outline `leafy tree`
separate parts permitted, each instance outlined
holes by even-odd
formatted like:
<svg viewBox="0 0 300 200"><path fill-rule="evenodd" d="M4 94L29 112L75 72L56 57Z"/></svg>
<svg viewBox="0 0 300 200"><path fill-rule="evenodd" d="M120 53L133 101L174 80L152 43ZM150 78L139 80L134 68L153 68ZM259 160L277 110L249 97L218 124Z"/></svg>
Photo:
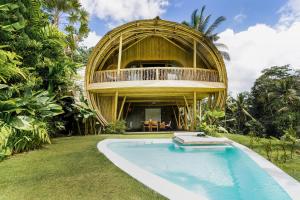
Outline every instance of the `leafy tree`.
<svg viewBox="0 0 300 200"><path fill-rule="evenodd" d="M0 157L7 155L40 147L42 144L50 142L50 135L55 135L63 131L70 131L65 129L66 122L66 118L70 119L74 121L76 108L71 106L63 109L64 104L71 104L75 101L70 102L66 96L72 95L71 91L74 87L74 81L76 74L76 70L83 64L74 62L72 58L65 51L68 46L67 35L59 30L57 26L50 24L48 15L42 8L43 1L35 0L5 0L0 3L0 110Z"/></svg>
<svg viewBox="0 0 300 200"><path fill-rule="evenodd" d="M226 60L230 60L230 56L228 52L226 51L227 47L226 45L217 42L220 38L217 33L214 32L216 28L226 20L225 16L221 16L214 20L214 21L210 26L209 24L211 17L211 15L205 15L205 12L206 6L202 6L202 7L199 14L199 9L194 10L192 14L191 13L191 18L190 22L184 21L181 23L188 26L200 32L207 38L214 43L219 50L222 55Z"/></svg>
<svg viewBox="0 0 300 200"><path fill-rule="evenodd" d="M260 134L258 133L263 129L261 126L260 122L257 121L251 114L249 110L251 109L250 97L249 93L245 92L241 93L239 93L236 98L229 96L227 100L226 108L226 112L227 116L226 119L227 126L231 127L231 131L239 133L249 133L247 132L252 131L256 134Z"/></svg>
<svg viewBox="0 0 300 200"><path fill-rule="evenodd" d="M75 50L77 50L78 46L78 42L88 35L89 31L88 24L88 14L81 6L79 0L45 0L45 8L50 18L52 24L57 27L62 27L66 31L67 35L67 40L68 46L67 50L73 55Z"/></svg>
<svg viewBox="0 0 300 200"><path fill-rule="evenodd" d="M258 119L266 128L266 134L278 137L282 135L284 130L288 127L296 128L298 122L300 118L300 98L298 93L299 87L297 83L297 73L288 65L284 66L276 66L263 70L261 75L255 82L251 92L252 98L252 112L256 119Z"/></svg>

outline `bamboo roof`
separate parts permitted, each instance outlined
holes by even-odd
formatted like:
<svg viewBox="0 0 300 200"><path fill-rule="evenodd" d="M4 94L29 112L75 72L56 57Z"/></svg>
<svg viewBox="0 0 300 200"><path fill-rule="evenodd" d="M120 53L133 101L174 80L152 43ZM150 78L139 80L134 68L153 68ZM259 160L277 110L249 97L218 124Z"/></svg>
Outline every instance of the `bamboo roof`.
<svg viewBox="0 0 300 200"><path fill-rule="evenodd" d="M193 50L194 41L197 43L197 55L201 61L198 67L215 70L218 72L220 84L222 82L222 90L219 90L215 105L220 106L224 105L227 91L227 77L225 65L222 56L215 46L215 45L199 32L185 25L174 22L159 19L159 18L143 20L138 20L127 23L113 29L106 34L98 43L95 47L88 61L85 76L85 88L91 88L92 85L95 85L93 77L97 71L105 70L106 63L114 58L118 57L120 40L122 43L123 52L147 38L154 37L162 38L169 43L178 49L189 54L194 51ZM94 107L97 112L99 120L105 124L108 120L103 117L100 110L97 106L97 101L95 100L94 93L98 89L92 90L87 90L87 97L92 107ZM213 86L211 92L215 92L215 88Z"/></svg>

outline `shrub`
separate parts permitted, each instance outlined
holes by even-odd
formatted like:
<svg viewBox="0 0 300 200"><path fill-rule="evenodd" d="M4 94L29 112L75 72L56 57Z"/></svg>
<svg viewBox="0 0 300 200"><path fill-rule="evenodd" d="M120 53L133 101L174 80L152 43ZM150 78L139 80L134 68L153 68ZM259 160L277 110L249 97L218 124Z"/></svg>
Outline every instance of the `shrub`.
<svg viewBox="0 0 300 200"><path fill-rule="evenodd" d="M1 100L0 101L0 155L1 159L12 154L27 151L41 147L43 144L50 143L49 130L50 125L49 120L53 117L63 113L62 107L58 105L54 99L54 96L49 95L48 91L33 91L28 88L23 94L23 98L12 98L11 95L7 97L3 95ZM4 94L8 92L12 92L12 87L6 87L5 90L0 88L0 93Z"/></svg>
<svg viewBox="0 0 300 200"><path fill-rule="evenodd" d="M271 161L272 159L272 155L273 147L272 140L270 139L265 139L267 140L263 142L263 147L267 156L268 160Z"/></svg>
<svg viewBox="0 0 300 200"><path fill-rule="evenodd" d="M117 121L110 123L105 127L104 132L106 134L124 134L126 129L126 122L123 120L119 120L121 121Z"/></svg>
<svg viewBox="0 0 300 200"><path fill-rule="evenodd" d="M203 131L204 132L209 135L217 137L219 137L219 134L217 134L221 132L225 133L229 133L228 132L225 128L220 125L222 125L221 120L225 115L224 111L212 109L205 112L205 113L203 116L202 122L197 124L197 130ZM198 117L199 119L199 116Z"/></svg>
<svg viewBox="0 0 300 200"><path fill-rule="evenodd" d="M281 139L284 141L288 142L290 149L290 156L291 160L293 157L293 153L294 155L295 148L297 141L297 135L296 130L292 129L294 128L290 128L284 131L285 134L282 137Z"/></svg>
<svg viewBox="0 0 300 200"><path fill-rule="evenodd" d="M250 138L249 142L249 146L252 150L254 146L254 144L255 139L256 135L255 132L251 132L253 131L249 132L249 134L248 134Z"/></svg>

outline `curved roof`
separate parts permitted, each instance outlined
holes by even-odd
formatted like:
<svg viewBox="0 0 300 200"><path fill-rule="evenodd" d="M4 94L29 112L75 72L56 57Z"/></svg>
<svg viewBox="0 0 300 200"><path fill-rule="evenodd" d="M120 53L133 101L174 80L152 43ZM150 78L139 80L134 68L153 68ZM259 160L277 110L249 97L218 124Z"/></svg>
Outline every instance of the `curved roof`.
<svg viewBox="0 0 300 200"><path fill-rule="evenodd" d="M227 77L226 70L222 56L213 44L199 32L185 25L178 23L159 19L160 18L133 21L115 28L107 33L98 43L95 47L90 57L86 68L85 83L86 86L93 82L93 76L95 71L102 70L105 63L109 58L118 54L118 50L121 36L122 34L122 43L123 49L128 48L140 39L150 36L156 36L165 38L179 47L188 51L192 50L194 41L197 41L197 51L202 60L206 63L206 67L208 68L217 70L219 75L220 81L224 83L227 88ZM224 105L224 98L226 95L226 90L225 93L221 95L219 105ZM89 92L87 92L88 98L90 101Z"/></svg>
<svg viewBox="0 0 300 200"><path fill-rule="evenodd" d="M119 40L121 33L123 37L122 41L123 45L123 49L129 46L134 42L140 38L141 38L153 35L167 38L173 41L183 48L187 48L193 45L193 39L197 42L199 50L203 58L211 68L218 70L220 77L221 81L226 80L226 69L222 57L219 52L214 45L199 32L185 25L169 21L157 19L145 20L139 20L128 23L115 28L107 33L98 43L94 49L91 55L87 65L86 73L87 77L85 81L92 80L92 78L87 76L92 76L94 71L101 70L105 62L109 57L115 53L118 53Z"/></svg>

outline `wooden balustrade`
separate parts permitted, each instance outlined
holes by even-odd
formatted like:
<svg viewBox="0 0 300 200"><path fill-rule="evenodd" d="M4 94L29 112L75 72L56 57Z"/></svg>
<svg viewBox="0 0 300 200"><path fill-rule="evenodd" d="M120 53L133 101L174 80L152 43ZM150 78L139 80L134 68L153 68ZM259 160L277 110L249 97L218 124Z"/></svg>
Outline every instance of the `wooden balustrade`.
<svg viewBox="0 0 300 200"><path fill-rule="evenodd" d="M117 70L107 70L99 71L95 72L93 82L110 82L127 81L150 80L189 80L200 81L219 82L219 78L218 73L216 70L203 69L199 68L196 69L192 68L168 67L151 67L147 68L137 68L121 69L118 74Z"/></svg>

